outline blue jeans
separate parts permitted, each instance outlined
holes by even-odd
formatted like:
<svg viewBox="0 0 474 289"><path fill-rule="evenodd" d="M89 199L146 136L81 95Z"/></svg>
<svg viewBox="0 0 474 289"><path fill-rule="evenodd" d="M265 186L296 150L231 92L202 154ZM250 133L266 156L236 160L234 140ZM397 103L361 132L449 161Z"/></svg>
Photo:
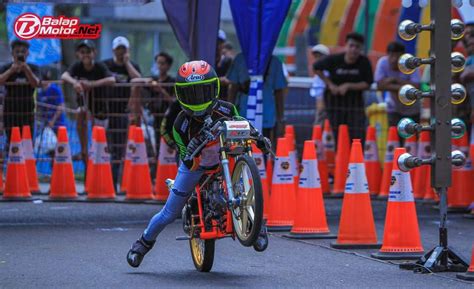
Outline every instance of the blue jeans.
<svg viewBox="0 0 474 289"><path fill-rule="evenodd" d="M184 206L189 197L194 190L205 170L202 167L194 171L189 170L183 163L179 167L174 184L173 189L170 191L169 196L165 205L160 212L153 216L143 234L145 240L150 241L155 240L160 232L169 224L173 222L181 213Z"/></svg>

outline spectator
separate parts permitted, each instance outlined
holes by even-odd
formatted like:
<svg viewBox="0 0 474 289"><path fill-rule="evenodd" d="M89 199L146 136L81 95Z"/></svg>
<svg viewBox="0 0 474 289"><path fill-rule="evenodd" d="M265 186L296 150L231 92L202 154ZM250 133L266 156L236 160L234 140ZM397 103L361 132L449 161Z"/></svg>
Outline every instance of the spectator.
<svg viewBox="0 0 474 289"><path fill-rule="evenodd" d="M28 124L34 136L34 115L35 105L34 96L35 88L40 84L39 70L37 66L26 62L29 55L29 43L21 40L15 40L10 43L12 58L12 62L5 65L0 68L0 85L6 85L6 96L4 102L4 125L8 139L10 136L10 131L12 127L21 127Z"/></svg>
<svg viewBox="0 0 474 289"><path fill-rule="evenodd" d="M79 109L77 121L77 126L81 147L82 160L87 164L87 125L88 113L92 115L93 125L108 127L107 112L108 114L107 103L105 100L105 86L115 84L115 79L107 68L103 63L95 61L95 46L91 40L83 40L78 43L76 47L76 51L79 61L71 65L62 75L61 79L72 85L77 94L77 98Z"/></svg>
<svg viewBox="0 0 474 289"><path fill-rule="evenodd" d="M37 99L38 109L38 113L41 117L41 119L45 123L41 123L41 127L45 125L50 128L57 132L58 126L66 126L64 112L65 108L64 99L62 91L58 84L50 82L53 78L51 69L48 69L43 75L41 85L41 87L38 92Z"/></svg>
<svg viewBox="0 0 474 289"><path fill-rule="evenodd" d="M324 107L324 93L326 86L323 80L317 75L314 75L312 86L310 90L310 95L315 99L315 103L316 107L314 124L318 124L322 125L326 117L326 113ZM330 54L329 48L321 43L317 45L313 46L311 51L315 61L313 62L315 63L322 59ZM326 70L325 73L326 77L328 77L328 73Z"/></svg>
<svg viewBox="0 0 474 289"><path fill-rule="evenodd" d="M420 102L418 101L414 104L410 106L403 105L398 98L398 92L401 87L406 84L410 84L419 87L420 79L418 71L410 75L404 74L398 69L398 60L401 55L405 53L405 46L398 42L390 42L387 47L387 55L378 60L375 72L374 79L377 84L378 89L385 91L388 93L386 101L387 105L388 118L390 126L396 126L401 119L405 117L412 118L415 122L419 123L420 119Z"/></svg>
<svg viewBox="0 0 474 289"><path fill-rule="evenodd" d="M151 77L134 79L132 82L138 82L152 84L151 89L147 90L151 93L151 101L147 107L154 116L154 120L153 124L155 131L159 133L162 119L165 112L171 103L175 100L174 93L174 87L170 84L174 84L175 80L173 77L168 74L173 63L173 59L167 52L161 52L155 55L155 61L160 75ZM134 86L132 90L132 100L131 107L134 114L134 122L138 123L139 116L141 113L142 102L140 94L140 87ZM157 152L160 141L160 135L157 133L155 135L155 143L157 147Z"/></svg>
<svg viewBox="0 0 474 289"><path fill-rule="evenodd" d="M218 36L216 54L216 63L215 70L220 81L220 97L223 101L228 99L228 87L230 83L226 76L232 63L233 58L229 57L224 53L225 49L226 39L226 33L222 30L218 30Z"/></svg>
<svg viewBox="0 0 474 289"><path fill-rule="evenodd" d="M128 111L128 105L130 98L130 87L121 86L110 88L107 94L111 98L108 104L109 120L109 139L112 162L112 170L114 185L117 186L119 177L120 161L124 154L124 149L127 141ZM141 77L141 71L139 66L130 60L129 50L130 46L128 39L122 36L118 36L112 41L113 57L102 61L115 78L116 83L122 84L129 83L132 79Z"/></svg>
<svg viewBox="0 0 474 289"><path fill-rule="evenodd" d="M277 137L282 135L284 131L284 90L287 86L287 81L284 75L281 61L276 56L271 56L269 63L264 75L263 92L263 134L274 142ZM250 82L250 78L244 56L241 52L235 58L228 72L227 77L231 84L229 88L229 102L236 104L240 114L245 118L247 115L247 104Z"/></svg>
<svg viewBox="0 0 474 289"><path fill-rule="evenodd" d="M235 52L233 46L230 42L227 41L223 44L222 49L222 55L227 58L229 58L233 60L235 57Z"/></svg>
<svg viewBox="0 0 474 289"><path fill-rule="evenodd" d="M366 120L364 109L364 101L362 93L364 90L368 89L373 81L372 69L369 59L362 54L364 42L364 37L358 33L353 32L346 35L345 52L338 54L328 56L321 60L315 63L313 67L317 75L323 80L326 85L325 100L325 105L328 117L333 129L337 131L339 125L343 124L347 124L349 128L350 137L364 139ZM326 77L324 71L328 72L330 76Z"/></svg>

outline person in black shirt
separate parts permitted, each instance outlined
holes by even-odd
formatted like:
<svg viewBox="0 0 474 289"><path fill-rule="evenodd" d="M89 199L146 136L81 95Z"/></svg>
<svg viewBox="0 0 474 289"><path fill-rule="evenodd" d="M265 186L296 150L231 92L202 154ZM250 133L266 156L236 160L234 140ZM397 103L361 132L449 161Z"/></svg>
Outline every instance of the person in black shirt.
<svg viewBox="0 0 474 289"><path fill-rule="evenodd" d="M120 161L124 154L124 150L127 139L128 113L128 105L130 98L131 87L123 86L117 87L109 87L106 95L111 98L108 99L109 123L108 139L110 144L110 149L112 160L112 170L114 185L117 186L120 166ZM130 60L129 51L130 45L128 39L122 36L118 36L113 40L112 45L114 57L103 61L103 62L115 78L116 83L129 83L132 79L141 77L141 71L138 65Z"/></svg>
<svg viewBox="0 0 474 289"><path fill-rule="evenodd" d="M368 58L362 54L364 42L364 38L360 33L351 32L346 37L345 52L338 54L328 56L314 64L315 73L326 83L325 104L327 110L327 114L333 130L337 131L339 124L347 124L349 127L350 139L357 138L364 140L366 120L364 109L363 91L368 89L373 81L372 67ZM329 74L329 78L322 72L326 70Z"/></svg>
<svg viewBox="0 0 474 289"><path fill-rule="evenodd" d="M93 119L93 124L107 127L107 107L105 86L110 85L115 83L115 79L107 68L103 63L95 61L95 47L92 41L88 40L82 40L76 47L76 51L79 61L71 65L63 74L61 78L66 82L71 84L78 95L79 112L77 122L77 126L81 147L82 160L87 164L87 112L91 112Z"/></svg>
<svg viewBox="0 0 474 289"><path fill-rule="evenodd" d="M175 79L168 74L173 62L173 58L166 52L160 52L155 57L155 61L160 75L146 78L140 78L132 80L132 82L137 83L137 82L151 84L152 86L147 89L151 94L151 98L146 106L154 117L154 123L156 152L160 151L159 150L160 136L159 132L161 123L165 112L171 103L175 100L173 84L175 83ZM140 116L142 104L140 93L140 87L135 86L132 87L131 106L134 117L134 122L137 123Z"/></svg>
<svg viewBox="0 0 474 289"><path fill-rule="evenodd" d="M233 58L227 56L224 52L225 48L228 49L229 45L232 50L232 47L230 43L226 43L226 34L221 28L218 32L218 35L216 51L216 63L215 70L220 80L220 99L228 101L228 89L230 82L226 76L232 64Z"/></svg>
<svg viewBox="0 0 474 289"><path fill-rule="evenodd" d="M21 40L13 40L11 44L12 62L5 65L0 68L0 85L6 84L6 95L4 103L4 125L8 139L10 136L10 131L12 127L21 127L25 125L29 125L33 135L34 131L34 112L35 108L34 93L40 82L40 73L37 66L26 62L29 52L29 43Z"/></svg>

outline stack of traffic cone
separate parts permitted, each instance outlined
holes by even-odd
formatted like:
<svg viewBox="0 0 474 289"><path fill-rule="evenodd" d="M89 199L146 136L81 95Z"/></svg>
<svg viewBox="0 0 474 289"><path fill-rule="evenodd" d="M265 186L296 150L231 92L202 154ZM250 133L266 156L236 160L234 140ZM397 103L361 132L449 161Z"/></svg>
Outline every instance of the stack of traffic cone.
<svg viewBox="0 0 474 289"><path fill-rule="evenodd" d="M176 160L176 150L168 146L163 137L162 137L160 142L159 155L155 184L155 198L159 201L166 201L168 197L169 193L168 188L165 182L167 178L168 179L174 179L176 176L178 170Z"/></svg>
<svg viewBox="0 0 474 289"><path fill-rule="evenodd" d="M459 150L465 154L466 158L466 162L464 166L460 168L452 168L452 187L449 188L447 196L448 202L448 211L458 211L462 212L466 211L469 206L474 199L474 193L472 189L473 185L472 179L473 175L473 170L471 160L469 156L469 149L468 138L466 134L462 138L453 140L454 144Z"/></svg>
<svg viewBox="0 0 474 289"><path fill-rule="evenodd" d="M313 141L305 141L304 145L302 165L297 194L297 201L293 227L289 235L285 235L286 237L300 239L311 239L334 238L337 236L331 235L327 224L324 203L320 184L318 168L318 162Z"/></svg>
<svg viewBox="0 0 474 289"><path fill-rule="evenodd" d="M10 145L9 152L7 168L5 188L3 198L8 199L27 199L31 198L31 193L29 187L25 162L23 153L20 133L20 129L17 127L13 127L11 131Z"/></svg>
<svg viewBox="0 0 474 289"><path fill-rule="evenodd" d="M268 215L268 219L267 226L269 231L286 231L290 230L293 223L293 215L295 204L293 201L295 199L293 171L290 160L289 154L288 141L284 138L278 138L276 157L273 170L273 178L271 190L270 205L270 211Z"/></svg>
<svg viewBox="0 0 474 289"><path fill-rule="evenodd" d="M362 151L362 145L359 139L354 139L351 150L350 155L349 173L347 180L344 196L340 221L337 241L331 244L331 247L345 249L370 248L380 248L381 245L377 243L377 238L370 197Z"/></svg>
<svg viewBox="0 0 474 289"><path fill-rule="evenodd" d="M146 151L146 146L144 140L143 130L139 127L135 127L134 136L135 150L132 159L132 163L129 178L128 184L129 186L126 193L126 200L147 200L153 199L153 193L147 154Z"/></svg>
<svg viewBox="0 0 474 289"><path fill-rule="evenodd" d="M121 183L120 192L125 194L127 190L128 186L128 178L131 165L131 162L134 148L133 135L134 130L136 126L134 125L130 125L128 131L128 138L127 142L126 147L125 157Z"/></svg>
<svg viewBox="0 0 474 289"><path fill-rule="evenodd" d="M473 247L471 261L470 265L467 271L468 272L457 274L457 278L464 280L470 281L474 281L474 245Z"/></svg>
<svg viewBox="0 0 474 289"><path fill-rule="evenodd" d="M27 172L29 187L32 194L40 193L38 178L36 168L36 162L35 157L33 151L33 145L32 140L31 131L29 126L23 126L22 131L22 146L25 163Z"/></svg>
<svg viewBox="0 0 474 289"><path fill-rule="evenodd" d="M312 139L315 143L318 162L318 169L321 182L321 187L323 194L330 194L330 191L328 175L328 169L322 141L322 128L318 125L313 125Z"/></svg>
<svg viewBox="0 0 474 289"><path fill-rule="evenodd" d="M263 194L264 206L264 219L268 219L269 208L270 202L270 195L267 178L267 172L265 166L265 162L263 154L257 147L255 144L252 144L252 155L258 168L261 181L262 185Z"/></svg>
<svg viewBox="0 0 474 289"><path fill-rule="evenodd" d="M429 166L421 166L413 169L413 191L415 199L423 199L427 190L427 187L430 187L429 181L430 177L428 174L428 170ZM423 159L431 158L430 135L428 131L422 131L420 135L419 140L417 151L419 157Z"/></svg>
<svg viewBox="0 0 474 289"><path fill-rule="evenodd" d="M337 148L336 163L334 185L332 192L331 197L343 197L344 193L349 162L349 156L350 146L348 125L340 125L338 132Z"/></svg>
<svg viewBox="0 0 474 289"><path fill-rule="evenodd" d="M388 197L389 193L393 160L395 148L399 147L400 145L398 137L397 128L393 126L389 128L388 139L384 162L383 175L381 185L380 192L378 196L380 198L386 199Z"/></svg>
<svg viewBox="0 0 474 289"><path fill-rule="evenodd" d="M74 177L71 155L66 128L62 126L58 128L58 141L55 152L52 176L51 178L50 199L73 199L77 198L77 194Z"/></svg>
<svg viewBox="0 0 474 289"><path fill-rule="evenodd" d="M324 126L323 130L322 141L323 142L325 158L327 163L328 171L328 180L330 185L334 184L335 164L335 141L332 129L330 125L329 120L326 119L324 122Z"/></svg>
<svg viewBox="0 0 474 289"><path fill-rule="evenodd" d="M105 129L102 127L96 127L95 152L95 157L93 162L92 177L92 181L91 186L89 189L87 198L90 200L107 200L115 198L115 191L113 183L111 167L110 160L111 162L110 153L107 144Z"/></svg>
<svg viewBox="0 0 474 289"><path fill-rule="evenodd" d="M398 160L399 156L406 152L405 148L396 148L393 161L392 179L388 201L386 215L384 234L382 247L379 252L372 254L372 257L385 260L418 259L423 255L423 248L421 244L418 222L411 182L409 173L401 171L398 165Z"/></svg>
<svg viewBox="0 0 474 289"><path fill-rule="evenodd" d="M414 135L405 140L404 147L407 153L408 153L414 156L417 156L417 139L416 135ZM410 170L410 175L412 183L412 185L413 185L415 170Z"/></svg>
<svg viewBox="0 0 474 289"><path fill-rule="evenodd" d="M370 125L367 129L365 146L364 149L364 158L365 164L367 171L367 177L369 189L370 194L374 196L378 194L380 190L380 185L382 176L382 172L378 156L378 149L376 139L376 128Z"/></svg>
<svg viewBox="0 0 474 289"><path fill-rule="evenodd" d="M96 151L95 153L96 147L96 140L97 130L98 126L94 126L92 130L91 144L88 153L87 171L86 174L86 182L84 192L86 193L91 190L90 189L92 185L93 179L93 175L94 163L96 156Z"/></svg>

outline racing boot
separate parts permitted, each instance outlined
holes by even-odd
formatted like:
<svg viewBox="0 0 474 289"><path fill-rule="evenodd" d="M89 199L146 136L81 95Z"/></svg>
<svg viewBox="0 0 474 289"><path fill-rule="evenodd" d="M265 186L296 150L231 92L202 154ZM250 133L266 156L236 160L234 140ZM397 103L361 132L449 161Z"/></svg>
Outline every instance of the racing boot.
<svg viewBox="0 0 474 289"><path fill-rule="evenodd" d="M131 267L139 267L144 257L148 252L148 251L152 249L155 243L155 241L147 241L143 238L143 234L132 246L127 255L127 261Z"/></svg>
<svg viewBox="0 0 474 289"><path fill-rule="evenodd" d="M253 246L254 250L258 252L262 252L265 251L268 246L269 241L268 239L267 228L265 222L261 227L261 231L260 231L257 239L254 243Z"/></svg>

